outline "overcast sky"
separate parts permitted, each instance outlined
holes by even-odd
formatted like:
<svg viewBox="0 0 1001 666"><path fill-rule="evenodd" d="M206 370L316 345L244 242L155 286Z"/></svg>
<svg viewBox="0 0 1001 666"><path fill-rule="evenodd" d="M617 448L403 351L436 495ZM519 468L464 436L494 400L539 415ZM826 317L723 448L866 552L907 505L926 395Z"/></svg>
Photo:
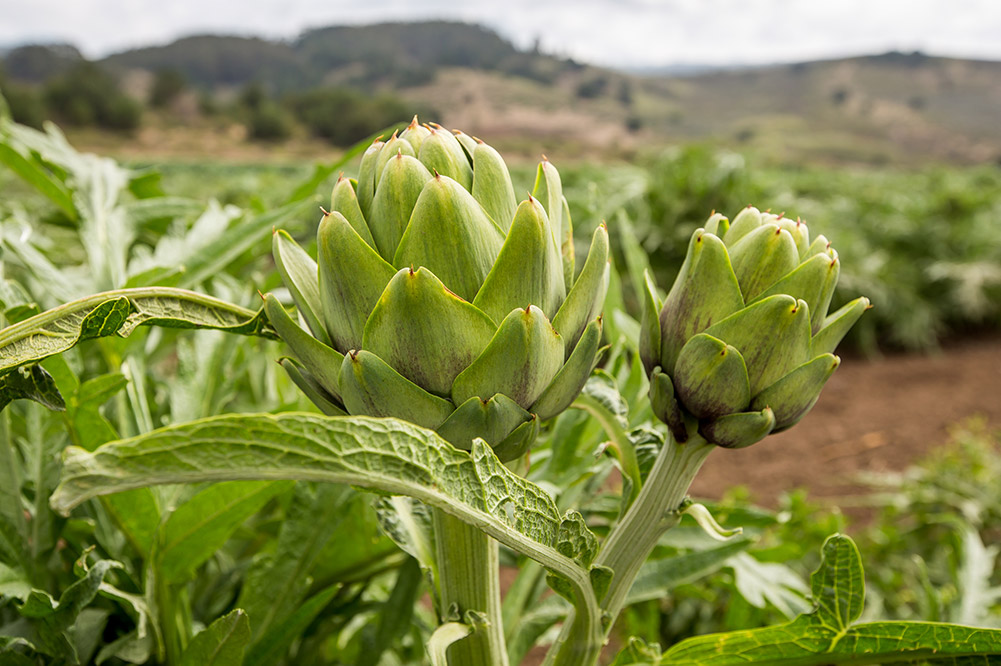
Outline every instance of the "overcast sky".
<svg viewBox="0 0 1001 666"><path fill-rule="evenodd" d="M222 2L199 0L0 0L0 46L37 41L65 41L77 45L90 58L138 46L166 43L180 36L207 32L289 38L308 28L336 24L441 18L483 23L525 48L538 39L543 50L597 64L625 66L768 63L903 50L921 50L933 54L1001 60L1001 0L565 0L467 0L463 2L392 0L249 0Z"/></svg>

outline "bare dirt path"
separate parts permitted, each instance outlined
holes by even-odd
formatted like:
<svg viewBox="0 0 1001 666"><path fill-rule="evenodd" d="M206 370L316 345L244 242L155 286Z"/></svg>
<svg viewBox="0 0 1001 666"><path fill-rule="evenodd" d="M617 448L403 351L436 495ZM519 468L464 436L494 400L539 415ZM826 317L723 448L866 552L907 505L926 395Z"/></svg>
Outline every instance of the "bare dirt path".
<svg viewBox="0 0 1001 666"><path fill-rule="evenodd" d="M1001 336L959 342L931 355L894 355L870 361L858 358L846 358L825 389L813 411L792 430L769 437L748 449L713 452L692 487L692 496L717 497L729 487L740 484L748 486L756 503L773 507L781 492L802 486L815 498L849 495L861 489L852 476L860 470L901 470L947 439L949 426L979 414L993 427L1001 427Z"/></svg>

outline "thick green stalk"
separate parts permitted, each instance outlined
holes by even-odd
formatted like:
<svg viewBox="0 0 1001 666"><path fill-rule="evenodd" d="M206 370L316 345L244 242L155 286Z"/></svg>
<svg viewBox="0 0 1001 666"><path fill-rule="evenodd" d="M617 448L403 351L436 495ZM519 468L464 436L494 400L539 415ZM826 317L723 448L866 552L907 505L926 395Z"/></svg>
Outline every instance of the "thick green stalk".
<svg viewBox="0 0 1001 666"><path fill-rule="evenodd" d="M498 544L481 531L438 509L433 509L435 541L439 578L441 610L446 613L454 605L462 616L467 610L485 614L488 624L484 627L479 627L469 636L454 643L448 650L448 663L452 666L507 666L508 662L504 639L499 581Z"/></svg>
<svg viewBox="0 0 1001 666"><path fill-rule="evenodd" d="M611 584L602 602L602 608L614 618L621 611L630 588L640 568L649 556L660 537L681 519L676 511L681 505L693 480L709 453L714 447L697 434L682 445L670 438L665 443L636 500L619 523L613 529L603 544L595 563L611 568L614 573Z"/></svg>
<svg viewBox="0 0 1001 666"><path fill-rule="evenodd" d="M697 435L684 444L678 444L670 437L660 452L638 496L621 520L616 524L603 544L594 564L611 568L614 574L601 606L611 619L604 633L595 640L593 633L584 632L573 612L568 618L545 663L555 666L590 666L595 663L615 619L621 611L633 582L642 565L649 556L660 537L681 520L677 510L681 505L695 476L714 446Z"/></svg>

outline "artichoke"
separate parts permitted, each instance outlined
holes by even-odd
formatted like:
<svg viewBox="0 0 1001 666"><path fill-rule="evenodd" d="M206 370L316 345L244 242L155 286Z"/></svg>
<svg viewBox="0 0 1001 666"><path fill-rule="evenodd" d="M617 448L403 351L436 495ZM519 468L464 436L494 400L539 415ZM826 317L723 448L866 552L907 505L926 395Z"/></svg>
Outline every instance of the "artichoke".
<svg viewBox="0 0 1001 666"><path fill-rule="evenodd" d="M284 232L274 234L274 258L305 328L294 320L271 294L265 298L267 315L296 358L281 360L293 380L325 413L397 417L434 430L457 447L469 449L473 437L485 439L503 461L521 456L534 441L540 422L564 411L578 394L596 362L601 334L600 314L608 282L608 236L604 225L597 227L580 273L575 277L571 222L558 171L543 157L532 196L517 204L508 169L498 152L478 139L434 125L419 125L416 118L402 133L372 144L363 155L358 182L341 177L333 188L331 208L318 225L316 262Z"/></svg>
<svg viewBox="0 0 1001 666"><path fill-rule="evenodd" d="M685 442L695 431L710 442L729 448L745 447L797 423L814 406L823 386L841 362L833 350L870 304L866 298L857 298L832 314L827 314L840 272L839 256L822 234L811 241L806 224L748 206L730 222L717 213L692 235L683 265L662 306L654 284L647 274L639 352L650 378L650 397L655 415L667 424L678 442Z"/></svg>

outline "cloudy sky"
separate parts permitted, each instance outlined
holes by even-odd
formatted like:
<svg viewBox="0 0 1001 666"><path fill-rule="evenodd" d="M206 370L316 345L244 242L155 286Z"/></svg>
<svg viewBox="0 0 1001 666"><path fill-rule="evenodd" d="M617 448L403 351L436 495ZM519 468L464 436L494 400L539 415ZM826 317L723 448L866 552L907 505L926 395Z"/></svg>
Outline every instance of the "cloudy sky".
<svg viewBox="0 0 1001 666"><path fill-rule="evenodd" d="M538 39L544 50L594 63L621 66L767 63L900 50L921 50L933 54L1001 60L1001 0L653 0L424 0L418 3L411 0L243 0L239 3L195 0L0 0L0 46L35 41L65 41L76 44L91 58L137 46L169 42L178 36L208 32L290 38L304 29L335 24L440 18L478 22L491 27L523 47Z"/></svg>

